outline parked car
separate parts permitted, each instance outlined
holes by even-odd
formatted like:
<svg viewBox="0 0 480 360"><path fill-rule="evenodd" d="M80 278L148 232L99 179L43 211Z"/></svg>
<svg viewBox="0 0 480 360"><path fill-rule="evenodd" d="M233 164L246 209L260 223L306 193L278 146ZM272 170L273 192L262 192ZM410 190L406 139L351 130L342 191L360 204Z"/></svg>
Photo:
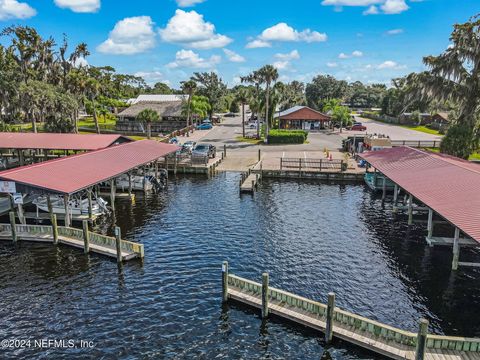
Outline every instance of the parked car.
<svg viewBox="0 0 480 360"><path fill-rule="evenodd" d="M353 125L350 130L357 131L366 131L367 127L360 123L357 123Z"/></svg>
<svg viewBox="0 0 480 360"><path fill-rule="evenodd" d="M249 109L247 109L246 112L246 114L250 114L253 112Z"/></svg>
<svg viewBox="0 0 480 360"><path fill-rule="evenodd" d="M170 145L171 144L178 144L178 139L175 137L169 140Z"/></svg>
<svg viewBox="0 0 480 360"><path fill-rule="evenodd" d="M197 126L197 130L208 130L213 128L212 124L208 123L203 123L205 124L201 124Z"/></svg>
<svg viewBox="0 0 480 360"><path fill-rule="evenodd" d="M226 117L234 117L237 115L235 113L231 112L227 113L223 116Z"/></svg>
<svg viewBox="0 0 480 360"><path fill-rule="evenodd" d="M249 126L250 129L256 129L257 125L256 123L250 123Z"/></svg>
<svg viewBox="0 0 480 360"><path fill-rule="evenodd" d="M201 143L196 145L192 152L192 156L205 156L211 158L215 158L216 156L216 147L211 144Z"/></svg>
<svg viewBox="0 0 480 360"><path fill-rule="evenodd" d="M202 123L203 124L211 124L211 122L209 118L207 118L203 120Z"/></svg>
<svg viewBox="0 0 480 360"><path fill-rule="evenodd" d="M186 141L182 146L182 152L187 153L192 153L192 152L196 145L196 142L194 141Z"/></svg>

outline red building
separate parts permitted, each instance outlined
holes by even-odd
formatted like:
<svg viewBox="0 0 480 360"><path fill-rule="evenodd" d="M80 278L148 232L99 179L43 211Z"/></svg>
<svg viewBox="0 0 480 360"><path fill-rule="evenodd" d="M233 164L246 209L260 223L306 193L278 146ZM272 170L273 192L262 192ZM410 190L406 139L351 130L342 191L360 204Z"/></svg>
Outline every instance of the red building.
<svg viewBox="0 0 480 360"><path fill-rule="evenodd" d="M275 118L278 119L280 129L288 129L299 130L316 131L328 128L331 122L331 118L330 116L305 106L295 106L291 108L276 114Z"/></svg>

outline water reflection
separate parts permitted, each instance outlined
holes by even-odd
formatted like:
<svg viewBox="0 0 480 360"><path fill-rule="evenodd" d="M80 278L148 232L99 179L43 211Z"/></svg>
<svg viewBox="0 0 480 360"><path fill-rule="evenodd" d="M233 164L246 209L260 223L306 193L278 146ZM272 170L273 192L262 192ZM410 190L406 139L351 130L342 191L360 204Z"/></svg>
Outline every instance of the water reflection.
<svg viewBox="0 0 480 360"><path fill-rule="evenodd" d="M336 292L338 306L392 325L415 331L419 317L429 317L434 332L479 336L480 315L475 312L480 300L477 270L462 270L455 274L450 271L451 253L449 249L432 249L425 245L425 224L416 224L408 228L404 214L393 215L389 200L382 209L381 200L359 185L330 184L290 181L264 181L256 197L238 196L238 175L222 174L210 179L199 177L182 177L170 182L168 193L136 197L134 204L128 199L118 199L116 221L126 239L144 243L146 260L127 262L119 272L114 261L94 255L85 256L81 251L62 246L0 242L0 298L2 302L1 338L81 338L95 341L96 347L90 350L32 349L2 353L2 358L24 359L41 356L58 359L87 358L317 358L374 358L372 354L337 340L325 350L321 334L272 317L262 322L258 311L236 304L221 305L221 262L228 259L232 273L259 281L263 271L269 272L271 285L325 302L328 291ZM111 222L101 221L94 230L114 234ZM462 249L462 259L479 258L474 251Z"/></svg>

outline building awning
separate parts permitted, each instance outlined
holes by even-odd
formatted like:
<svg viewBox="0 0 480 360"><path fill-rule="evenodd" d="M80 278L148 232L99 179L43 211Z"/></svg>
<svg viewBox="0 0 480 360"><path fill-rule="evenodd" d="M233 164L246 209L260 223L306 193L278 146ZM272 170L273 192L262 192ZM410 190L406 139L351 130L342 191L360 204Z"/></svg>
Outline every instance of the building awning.
<svg viewBox="0 0 480 360"><path fill-rule="evenodd" d="M66 157L0 172L0 180L14 182L19 187L39 189L48 192L64 194L71 194L81 191L99 183L112 179L131 170L150 163L169 154L177 151L178 147L174 145L162 143L152 140L142 140L94 151Z"/></svg>
<svg viewBox="0 0 480 360"><path fill-rule="evenodd" d="M480 165L467 161L446 155L428 152L408 147L397 147L388 149L363 153L358 155L395 183L476 241L480 243Z"/></svg>
<svg viewBox="0 0 480 360"><path fill-rule="evenodd" d="M57 150L83 150L85 151L96 150L123 143L132 141L130 138L115 134L103 134L99 135L95 134L88 135L55 133L18 133L0 132L0 149L34 149Z"/></svg>

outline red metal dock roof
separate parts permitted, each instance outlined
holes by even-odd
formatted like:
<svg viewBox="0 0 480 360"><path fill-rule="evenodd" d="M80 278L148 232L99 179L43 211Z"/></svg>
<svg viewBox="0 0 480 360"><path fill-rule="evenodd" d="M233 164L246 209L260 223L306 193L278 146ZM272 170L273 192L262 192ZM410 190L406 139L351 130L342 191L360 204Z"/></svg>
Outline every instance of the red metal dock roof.
<svg viewBox="0 0 480 360"><path fill-rule="evenodd" d="M36 149L59 150L95 150L105 148L115 144L132 141L127 137L116 134L91 134L87 135L75 134L51 133L14 133L0 132L0 149Z"/></svg>
<svg viewBox="0 0 480 360"><path fill-rule="evenodd" d="M450 156L428 152L408 147L397 147L395 148L369 152L359 155L374 167L406 191L429 207L476 241L480 243L480 165Z"/></svg>
<svg viewBox="0 0 480 360"><path fill-rule="evenodd" d="M116 177L140 166L145 165L177 150L177 146L150 140L141 140L99 150L66 157L0 172L0 179L31 187L42 189L52 192L66 194L71 194Z"/></svg>

